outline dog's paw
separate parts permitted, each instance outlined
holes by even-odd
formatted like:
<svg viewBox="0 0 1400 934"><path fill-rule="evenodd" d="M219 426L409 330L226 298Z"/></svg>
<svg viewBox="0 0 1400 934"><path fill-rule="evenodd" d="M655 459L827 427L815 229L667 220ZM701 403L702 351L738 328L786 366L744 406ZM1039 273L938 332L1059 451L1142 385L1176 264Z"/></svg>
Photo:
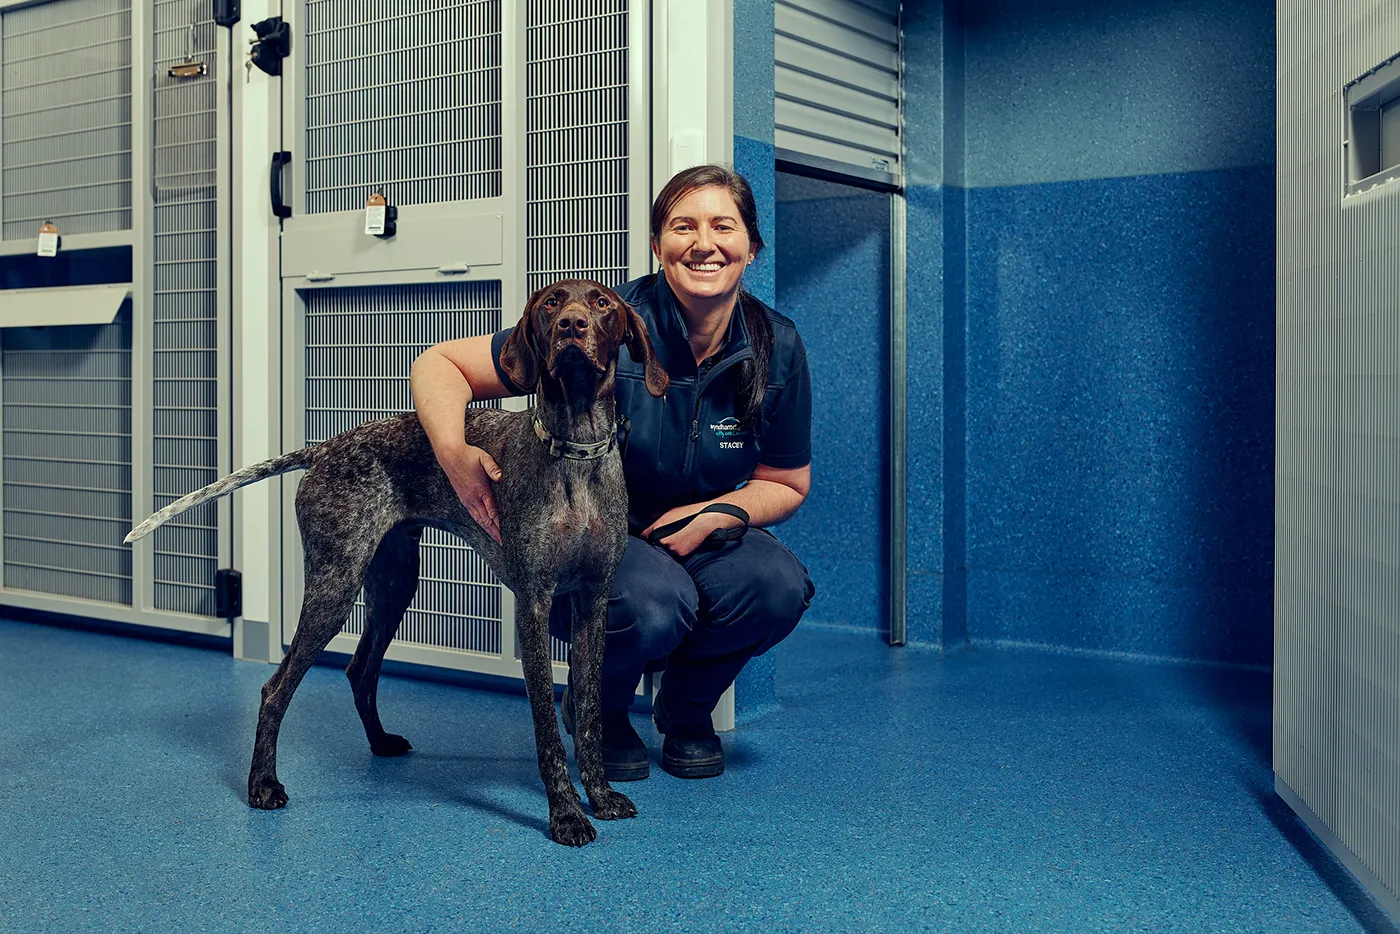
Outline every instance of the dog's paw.
<svg viewBox="0 0 1400 934"><path fill-rule="evenodd" d="M414 747L402 736L385 733L380 739L371 742L371 750L375 756L388 757L394 757L404 755Z"/></svg>
<svg viewBox="0 0 1400 934"><path fill-rule="evenodd" d="M634 804L626 795L611 789L605 789L597 795L589 798L595 817L601 820L615 820L636 817L638 812Z"/></svg>
<svg viewBox="0 0 1400 934"><path fill-rule="evenodd" d="M550 822L551 834L556 843L569 846L583 846L593 841L596 837L596 830L581 811L570 810L551 815Z"/></svg>
<svg viewBox="0 0 1400 934"><path fill-rule="evenodd" d="M282 808L287 804L288 798L283 785L275 779L250 780L249 787L248 802L251 807L259 809L270 810Z"/></svg>

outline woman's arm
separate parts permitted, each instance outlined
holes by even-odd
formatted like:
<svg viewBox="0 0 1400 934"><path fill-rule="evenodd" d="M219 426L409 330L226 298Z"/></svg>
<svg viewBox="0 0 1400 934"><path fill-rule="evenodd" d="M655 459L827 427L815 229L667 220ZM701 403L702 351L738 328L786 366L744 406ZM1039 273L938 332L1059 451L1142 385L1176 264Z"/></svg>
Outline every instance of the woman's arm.
<svg viewBox="0 0 1400 934"><path fill-rule="evenodd" d="M464 436L466 407L474 399L502 398L512 394L497 375L491 352L491 334L439 343L423 352L413 363L410 381L415 410L439 462L464 506L475 521L499 542L500 534L490 480L501 480L501 469L485 451L465 443Z"/></svg>
<svg viewBox="0 0 1400 934"><path fill-rule="evenodd" d="M810 465L794 468L774 468L759 463L748 483L738 489L706 501L673 508L654 521L642 534L643 539L655 528L696 513L711 503L728 503L744 509L750 515L750 525L762 527L776 525L790 518L802 504L810 489ZM739 519L722 513L708 513L693 520L683 528L659 542L681 558L692 553L711 532L718 528L736 527L742 524Z"/></svg>

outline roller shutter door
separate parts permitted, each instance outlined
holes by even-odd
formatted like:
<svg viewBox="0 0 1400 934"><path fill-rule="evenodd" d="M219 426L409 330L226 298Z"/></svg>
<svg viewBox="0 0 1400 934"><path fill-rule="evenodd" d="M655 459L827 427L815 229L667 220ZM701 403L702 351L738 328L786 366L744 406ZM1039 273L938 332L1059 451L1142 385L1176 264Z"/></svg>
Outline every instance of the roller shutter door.
<svg viewBox="0 0 1400 934"><path fill-rule="evenodd" d="M778 159L893 187L902 186L901 48L898 0L777 0L775 11L775 141Z"/></svg>

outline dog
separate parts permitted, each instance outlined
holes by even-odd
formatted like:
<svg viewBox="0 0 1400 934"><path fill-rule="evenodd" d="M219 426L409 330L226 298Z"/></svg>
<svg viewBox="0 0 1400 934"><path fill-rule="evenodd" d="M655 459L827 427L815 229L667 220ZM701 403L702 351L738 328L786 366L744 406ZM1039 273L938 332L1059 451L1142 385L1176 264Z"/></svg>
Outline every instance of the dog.
<svg viewBox="0 0 1400 934"><path fill-rule="evenodd" d="M384 731L377 709L377 684L384 654L418 586L420 532L428 525L455 533L475 549L516 596L516 625L534 728L539 768L548 798L551 835L560 844L580 846L596 839L567 771L566 755L556 723L547 620L554 593L573 593L571 661L575 756L593 814L603 820L634 817L635 805L605 781L601 759L601 667L608 597L627 539L627 493L622 470L615 399L616 362L622 345L643 368L647 391L659 398L670 385L641 317L612 290L594 281L570 278L536 291L500 354L503 370L518 387L537 393L533 411L467 410L464 439L488 452L504 470L493 487L502 542L498 543L470 517L441 468L414 412L369 422L310 447L242 469L178 500L137 525L125 539L131 543L182 511L248 484L295 469L308 469L294 500L305 557L305 590L296 633L280 665L263 688L247 797L254 808L277 809L289 800L276 774L276 739L292 694L315 659L342 628L362 586L367 610L363 635L346 671L373 754L394 757L412 748L405 738Z"/></svg>

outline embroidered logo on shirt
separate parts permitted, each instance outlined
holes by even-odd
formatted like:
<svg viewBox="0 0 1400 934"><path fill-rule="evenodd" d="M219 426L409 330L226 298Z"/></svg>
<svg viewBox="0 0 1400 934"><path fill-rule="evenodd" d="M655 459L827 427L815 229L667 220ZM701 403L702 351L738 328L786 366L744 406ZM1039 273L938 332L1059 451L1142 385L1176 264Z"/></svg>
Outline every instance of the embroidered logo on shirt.
<svg viewBox="0 0 1400 934"><path fill-rule="evenodd" d="M711 423L709 427L719 438L719 445L721 449L743 449L745 442L739 438L741 429L739 421L736 417L729 416L716 423Z"/></svg>

